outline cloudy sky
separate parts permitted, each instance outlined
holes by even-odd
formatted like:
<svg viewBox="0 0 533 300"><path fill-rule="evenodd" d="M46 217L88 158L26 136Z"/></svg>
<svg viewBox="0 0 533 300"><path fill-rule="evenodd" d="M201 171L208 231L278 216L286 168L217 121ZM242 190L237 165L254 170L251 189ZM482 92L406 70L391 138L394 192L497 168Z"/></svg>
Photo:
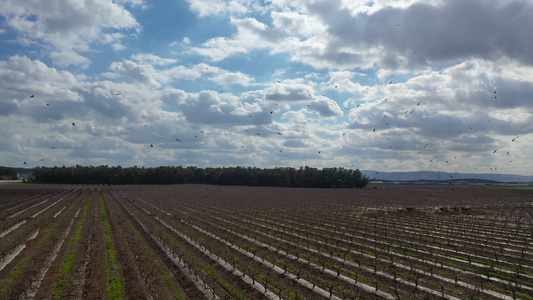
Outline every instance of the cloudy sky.
<svg viewBox="0 0 533 300"><path fill-rule="evenodd" d="M0 0L0 165L18 167L66 165L181 166L338 167L393 171L437 170L451 172L533 174L533 2L524 0L227 0L58 0L54 1Z"/></svg>

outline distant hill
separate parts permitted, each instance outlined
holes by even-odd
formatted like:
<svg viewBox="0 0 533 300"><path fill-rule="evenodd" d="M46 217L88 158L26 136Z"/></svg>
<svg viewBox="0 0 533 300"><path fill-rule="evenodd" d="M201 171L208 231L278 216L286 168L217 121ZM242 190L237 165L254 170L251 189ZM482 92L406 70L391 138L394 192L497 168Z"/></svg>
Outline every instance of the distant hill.
<svg viewBox="0 0 533 300"><path fill-rule="evenodd" d="M401 172L385 172L370 170L362 170L362 174L372 179L390 181L418 181L422 180L429 181L448 181L463 180L471 182L479 181L496 182L504 182L508 183L515 182L525 183L529 182L533 182L533 176L528 176L509 174L487 174L465 173L455 173L431 171Z"/></svg>

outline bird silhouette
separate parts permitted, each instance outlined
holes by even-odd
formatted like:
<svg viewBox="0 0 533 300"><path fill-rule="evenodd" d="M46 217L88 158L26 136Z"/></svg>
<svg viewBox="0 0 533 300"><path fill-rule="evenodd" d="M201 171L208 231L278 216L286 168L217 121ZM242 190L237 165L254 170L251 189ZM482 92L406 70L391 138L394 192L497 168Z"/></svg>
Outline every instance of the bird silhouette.
<svg viewBox="0 0 533 300"><path fill-rule="evenodd" d="M391 82L390 80L389 85L392 84L392 80Z"/></svg>
<svg viewBox="0 0 533 300"><path fill-rule="evenodd" d="M75 123L72 123L72 126L75 126Z"/></svg>
<svg viewBox="0 0 533 300"><path fill-rule="evenodd" d="M497 149L492 152L495 153L499 150Z"/></svg>
<svg viewBox="0 0 533 300"><path fill-rule="evenodd" d="M514 138L511 140L514 142L518 137L518 136Z"/></svg>
<svg viewBox="0 0 533 300"><path fill-rule="evenodd" d="M182 141L176 138L176 141L180 142Z"/></svg>
<svg viewBox="0 0 533 300"><path fill-rule="evenodd" d="M151 145L149 146L153 148L153 144L149 144Z"/></svg>
<svg viewBox="0 0 533 300"><path fill-rule="evenodd" d="M30 98L34 98L34 95L31 95Z"/></svg>
<svg viewBox="0 0 533 300"><path fill-rule="evenodd" d="M22 163L25 165L27 165L27 162L25 161Z"/></svg>

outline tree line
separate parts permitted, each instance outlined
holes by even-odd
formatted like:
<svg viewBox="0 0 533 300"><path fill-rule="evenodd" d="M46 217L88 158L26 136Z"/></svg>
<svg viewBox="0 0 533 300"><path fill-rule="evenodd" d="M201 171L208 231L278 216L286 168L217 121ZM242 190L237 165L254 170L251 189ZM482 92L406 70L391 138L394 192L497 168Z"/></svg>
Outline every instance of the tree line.
<svg viewBox="0 0 533 300"><path fill-rule="evenodd" d="M0 166L0 180L16 180L18 176L16 171L14 168L8 167Z"/></svg>
<svg viewBox="0 0 533 300"><path fill-rule="evenodd" d="M290 167L264 168L248 167L228 167L208 168L173 166L165 166L150 168L111 166L104 165L98 166L83 166L77 165L69 167L37 167L33 169L33 181L37 183L97 184L175 184L196 183L226 185L263 186L296 187L337 188L363 188L368 184L369 178L363 175L358 169L354 170L342 168L327 168L319 169L306 166L298 169Z"/></svg>

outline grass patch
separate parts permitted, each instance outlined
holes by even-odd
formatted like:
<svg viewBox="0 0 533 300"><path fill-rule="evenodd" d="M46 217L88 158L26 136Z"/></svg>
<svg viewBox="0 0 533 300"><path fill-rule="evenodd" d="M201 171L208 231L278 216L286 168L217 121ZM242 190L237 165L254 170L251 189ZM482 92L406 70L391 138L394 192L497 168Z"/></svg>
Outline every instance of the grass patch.
<svg viewBox="0 0 533 300"><path fill-rule="evenodd" d="M106 290L108 295L110 299L124 299L123 293L124 289L124 284L122 278L115 275L111 275L112 273L116 273L118 269L118 263L114 249L113 238L111 227L106 211L105 206L104 199L100 189L98 187L98 191L101 209L103 225L104 227L104 239L106 251L105 258L105 263L106 273L109 277L107 286Z"/></svg>
<svg viewBox="0 0 533 300"><path fill-rule="evenodd" d="M56 285L53 293L53 297L57 299L65 298L64 292L70 285L66 283L68 276L68 274L72 271L74 262L77 252L75 249L81 237L84 226L85 221L92 197L93 189L91 189L87 202L84 206L84 210L75 233L71 240L71 247L72 249L68 251L67 257L64 262L61 273L60 277Z"/></svg>
<svg viewBox="0 0 533 300"><path fill-rule="evenodd" d="M225 281L221 278L212 270L205 266L200 266L199 268L205 272L207 274L220 286L226 291L233 297L236 299L241 300L245 300L250 299L241 293L234 287L232 285Z"/></svg>

